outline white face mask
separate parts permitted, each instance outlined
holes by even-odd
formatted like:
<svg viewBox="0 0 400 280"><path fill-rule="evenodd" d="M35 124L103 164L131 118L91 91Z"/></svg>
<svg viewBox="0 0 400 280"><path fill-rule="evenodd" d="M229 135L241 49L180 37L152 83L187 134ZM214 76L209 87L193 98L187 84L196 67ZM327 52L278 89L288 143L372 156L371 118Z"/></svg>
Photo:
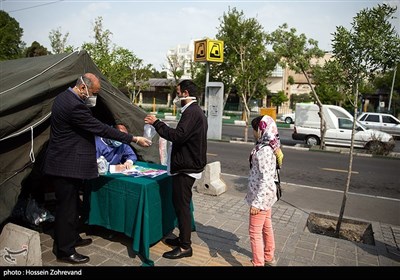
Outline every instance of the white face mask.
<svg viewBox="0 0 400 280"><path fill-rule="evenodd" d="M85 99L89 98L89 92L88 91L87 86L82 77L82 75L80 78L82 83L85 87L86 95L84 95Z"/></svg>
<svg viewBox="0 0 400 280"><path fill-rule="evenodd" d="M177 96L176 96L173 101L173 103L176 107L180 108L181 106L180 98Z"/></svg>
<svg viewBox="0 0 400 280"><path fill-rule="evenodd" d="M192 96L184 97L180 98L178 95L174 98L173 103L174 105L175 103L175 106L179 108L183 106L182 105L181 101L186 100L196 100L196 97L190 97Z"/></svg>
<svg viewBox="0 0 400 280"><path fill-rule="evenodd" d="M84 95L85 99L85 104L89 107L95 107L96 105L97 100L97 96L90 96L88 91L87 86L82 77L82 75L80 78L83 84L85 85L86 95Z"/></svg>
<svg viewBox="0 0 400 280"><path fill-rule="evenodd" d="M97 96L90 96L85 99L85 104L89 107L95 107L96 105L97 100Z"/></svg>

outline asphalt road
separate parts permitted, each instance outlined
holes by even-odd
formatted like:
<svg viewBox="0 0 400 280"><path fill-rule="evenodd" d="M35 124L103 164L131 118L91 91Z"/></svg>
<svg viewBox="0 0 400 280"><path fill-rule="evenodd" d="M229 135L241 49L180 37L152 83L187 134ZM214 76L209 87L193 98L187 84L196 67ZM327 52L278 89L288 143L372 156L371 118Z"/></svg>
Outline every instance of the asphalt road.
<svg viewBox="0 0 400 280"><path fill-rule="evenodd" d="M283 146L284 158L284 165L281 171L281 178L283 182L309 186L335 190L343 190L346 185L349 165L349 155L345 154L330 152L312 151ZM350 191L367 195L379 196L400 199L400 186L399 181L400 159L395 159L383 157L369 157L358 155L353 156L353 163L352 174L350 184ZM239 142L235 143L212 141L208 141L208 162L221 161L221 172L246 177L248 176L249 164L248 158L253 146L252 143Z"/></svg>
<svg viewBox="0 0 400 280"><path fill-rule="evenodd" d="M243 126L231 125L223 125L222 130L222 139L235 139L244 140L244 128ZM282 128L280 127L278 128L282 145L294 146L298 144L299 145L304 145L304 142L302 141L293 140L292 138L293 128ZM396 144L393 151L399 153L400 153L400 140L395 140ZM248 128L248 141L253 141L253 135L252 128Z"/></svg>

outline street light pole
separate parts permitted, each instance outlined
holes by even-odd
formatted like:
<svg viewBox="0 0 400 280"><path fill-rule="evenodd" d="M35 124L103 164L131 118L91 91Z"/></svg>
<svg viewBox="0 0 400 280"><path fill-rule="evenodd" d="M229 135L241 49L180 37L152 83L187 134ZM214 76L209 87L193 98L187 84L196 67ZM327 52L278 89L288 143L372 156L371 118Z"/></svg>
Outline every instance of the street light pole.
<svg viewBox="0 0 400 280"><path fill-rule="evenodd" d="M395 80L397 68L397 64L396 67L395 67L393 76L391 88L389 102L388 107L388 111L390 111L392 97L393 93Z"/></svg>

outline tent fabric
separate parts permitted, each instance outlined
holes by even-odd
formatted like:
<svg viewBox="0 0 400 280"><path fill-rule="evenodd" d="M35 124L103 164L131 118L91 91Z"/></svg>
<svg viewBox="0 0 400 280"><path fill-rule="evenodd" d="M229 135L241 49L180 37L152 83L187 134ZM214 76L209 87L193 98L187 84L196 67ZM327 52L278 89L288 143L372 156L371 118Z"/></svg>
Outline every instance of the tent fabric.
<svg viewBox="0 0 400 280"><path fill-rule="evenodd" d="M99 70L86 51L75 51L77 52L4 61L0 62L0 224L11 214L20 192L22 180L28 176L34 165L41 164L38 155L43 150L49 140L51 109L55 96L69 87L73 87L79 77L85 73L90 72L98 76L101 81L101 88L97 100L97 105L92 109L95 117L107 124L121 123L125 125L130 133L134 135L143 135L144 118L147 112L130 102L129 98L111 84ZM138 160L156 163L160 163L159 150L157 144L147 148L143 148L131 142L132 147L138 156Z"/></svg>

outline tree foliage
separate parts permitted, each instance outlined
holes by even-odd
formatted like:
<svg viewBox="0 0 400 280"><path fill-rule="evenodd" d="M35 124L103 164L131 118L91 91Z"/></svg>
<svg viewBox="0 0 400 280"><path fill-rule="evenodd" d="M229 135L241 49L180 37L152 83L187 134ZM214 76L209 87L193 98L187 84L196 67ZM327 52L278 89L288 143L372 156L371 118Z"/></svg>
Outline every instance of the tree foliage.
<svg viewBox="0 0 400 280"><path fill-rule="evenodd" d="M18 23L14 18L10 17L8 13L0 9L0 61L20 58L22 53L23 43L21 40L23 34L23 30Z"/></svg>
<svg viewBox="0 0 400 280"><path fill-rule="evenodd" d="M84 43L82 48L86 50L100 70L107 78L111 82L117 87L127 89L129 97L133 103L137 96L141 91L149 86L148 81L154 71L151 64L145 65L142 59L140 59L133 53L127 49L111 44L112 31L103 28L102 17L98 17L95 21L93 30L94 32L94 43Z"/></svg>
<svg viewBox="0 0 400 280"><path fill-rule="evenodd" d="M75 48L71 45L67 45L68 38L69 34L69 32L68 32L63 35L61 31L61 27L56 28L58 29L52 30L51 30L49 34L49 38L52 49L52 53L57 54L68 52L73 52Z"/></svg>
<svg viewBox="0 0 400 280"><path fill-rule="evenodd" d="M33 57L42 56L46 55L51 54L46 48L36 41L35 41L33 42L32 42L31 46L26 49L25 52L25 56L28 57Z"/></svg>
<svg viewBox="0 0 400 280"><path fill-rule="evenodd" d="M312 95L311 95L307 93L305 93L296 95L292 94L290 97L290 108L293 110L295 110L296 104L299 103L314 103L315 101Z"/></svg>
<svg viewBox="0 0 400 280"><path fill-rule="evenodd" d="M354 110L354 117L348 174L338 221L336 228L336 234L339 234L347 198L347 193L350 185L352 169L354 142L354 133L355 129L360 85L365 81L374 77L375 73L384 72L388 69L394 68L400 61L400 41L399 36L390 21L397 8L384 4L373 8L361 10L353 19L351 31L339 25L334 33L333 46L333 52L336 60L340 66L345 82L345 91L348 95Z"/></svg>
<svg viewBox="0 0 400 280"><path fill-rule="evenodd" d="M163 66L163 69L169 71L171 76L173 77L175 83L174 87L175 86L179 83L179 81L184 74L184 69L187 62L184 57L177 55L179 54L173 53L175 54L167 55L166 59L167 59L168 66Z"/></svg>
<svg viewBox="0 0 400 280"><path fill-rule="evenodd" d="M282 58L280 63L284 68L288 66L291 69L297 73L302 73L305 77L312 91L314 97L320 109L319 114L321 118L321 149L325 149L325 141L324 141L326 129L325 120L322 113L322 104L315 90L311 81L311 77L314 66L311 64L313 60L323 57L324 53L318 46L318 42L313 39L307 39L305 34L296 35L297 31L294 27L289 29L288 25L285 23L277 28L270 36L273 43L272 47L278 56Z"/></svg>
<svg viewBox="0 0 400 280"><path fill-rule="evenodd" d="M267 79L275 67L278 60L274 53L268 51L266 47L268 43L266 34L263 30L263 28L255 18L245 18L243 11L239 11L234 8L227 11L220 20L220 24L216 38L220 40L224 41L224 63L213 65L213 72L214 78L221 81L228 86L228 95L231 87L235 87L243 104L243 117L247 124L249 120L250 112L248 103L253 98L261 97L267 95ZM245 131L245 141L247 141L247 128Z"/></svg>
<svg viewBox="0 0 400 280"><path fill-rule="evenodd" d="M331 60L326 62L323 66L316 65L313 70L313 78L315 85L315 89L316 93L320 100L323 104L342 105L346 97L346 96L343 92L344 77L343 77L340 66L337 61Z"/></svg>
<svg viewBox="0 0 400 280"><path fill-rule="evenodd" d="M281 103L283 103L289 100L289 98L285 95L284 91L280 90L282 91L278 91L276 94L272 94L271 101L277 108L283 104Z"/></svg>
<svg viewBox="0 0 400 280"><path fill-rule="evenodd" d="M94 43L83 43L82 48L86 50L92 59L100 70L106 77L112 81L111 76L113 75L108 72L112 72L110 68L112 64L111 55L113 45L111 45L111 38L112 32L107 29L103 31L102 17L97 17L95 21L93 29L94 35Z"/></svg>

